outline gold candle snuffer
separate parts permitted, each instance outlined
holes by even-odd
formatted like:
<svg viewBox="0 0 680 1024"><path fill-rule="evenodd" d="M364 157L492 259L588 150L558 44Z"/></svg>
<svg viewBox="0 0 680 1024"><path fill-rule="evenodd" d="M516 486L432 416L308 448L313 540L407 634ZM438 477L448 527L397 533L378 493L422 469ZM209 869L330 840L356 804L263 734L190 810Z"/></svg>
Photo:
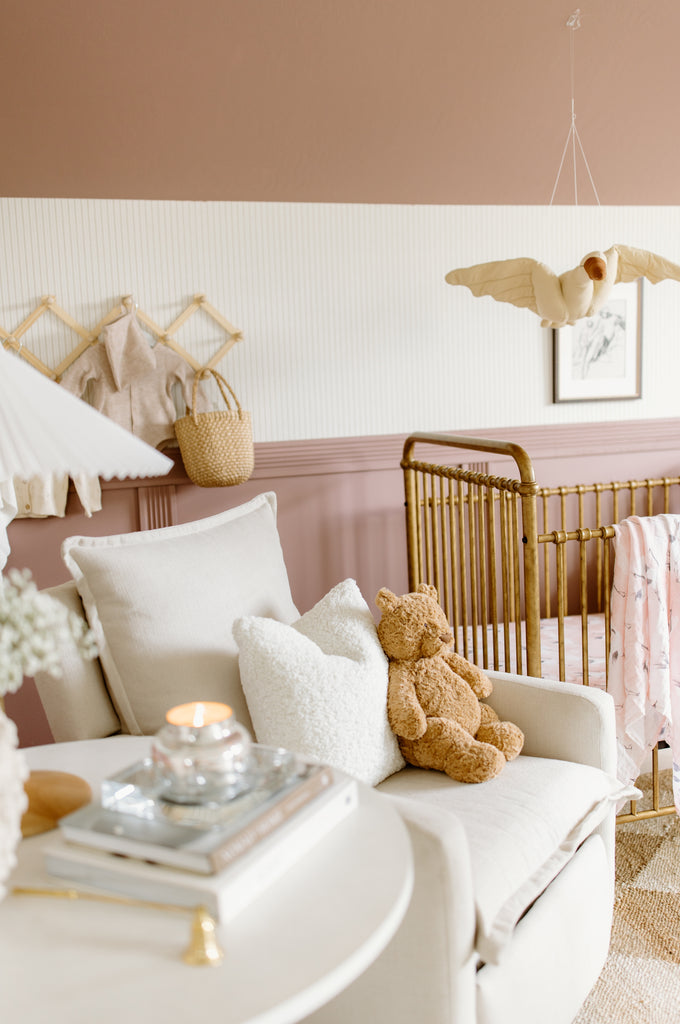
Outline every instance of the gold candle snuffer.
<svg viewBox="0 0 680 1024"><path fill-rule="evenodd" d="M204 905L192 907L148 901L127 897L86 892L71 888L48 888L19 886L13 888L12 892L17 895L28 895L73 900L86 900L133 906L165 911L191 913L192 919L190 942L181 959L190 966L218 966L223 962L224 954L217 937L216 922Z"/></svg>

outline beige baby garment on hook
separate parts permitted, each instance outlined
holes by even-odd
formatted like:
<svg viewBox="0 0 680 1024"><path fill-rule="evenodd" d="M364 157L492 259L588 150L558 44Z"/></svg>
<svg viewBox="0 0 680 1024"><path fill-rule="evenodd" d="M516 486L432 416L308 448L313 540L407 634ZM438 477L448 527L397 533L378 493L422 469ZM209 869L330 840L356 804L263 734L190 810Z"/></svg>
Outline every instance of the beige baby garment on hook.
<svg viewBox="0 0 680 1024"><path fill-rule="evenodd" d="M89 382L94 407L154 447L160 447L175 440L174 425L177 413L173 397L173 388L179 384L186 405L190 405L194 371L184 359L161 342L151 347L149 336L143 333L133 310L103 329L97 342L76 359L59 380L61 384L78 397L82 397Z"/></svg>
<svg viewBox="0 0 680 1024"><path fill-rule="evenodd" d="M68 497L69 475L60 473L54 473L43 477L37 476L24 480L15 477L13 482L17 501L17 512L15 518L28 518L65 517ZM89 519L94 512L101 511L101 489L98 477L91 477L84 474L79 474L73 477L74 487L84 512Z"/></svg>

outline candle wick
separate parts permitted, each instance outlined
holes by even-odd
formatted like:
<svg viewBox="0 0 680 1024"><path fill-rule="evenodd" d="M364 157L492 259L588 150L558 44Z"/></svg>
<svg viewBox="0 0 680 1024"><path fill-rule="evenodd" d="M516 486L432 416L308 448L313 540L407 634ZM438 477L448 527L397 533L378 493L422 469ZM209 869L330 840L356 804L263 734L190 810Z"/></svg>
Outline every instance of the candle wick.
<svg viewBox="0 0 680 1024"><path fill-rule="evenodd" d="M201 703L198 703L195 709L193 721L193 727L202 727L205 723L205 705Z"/></svg>

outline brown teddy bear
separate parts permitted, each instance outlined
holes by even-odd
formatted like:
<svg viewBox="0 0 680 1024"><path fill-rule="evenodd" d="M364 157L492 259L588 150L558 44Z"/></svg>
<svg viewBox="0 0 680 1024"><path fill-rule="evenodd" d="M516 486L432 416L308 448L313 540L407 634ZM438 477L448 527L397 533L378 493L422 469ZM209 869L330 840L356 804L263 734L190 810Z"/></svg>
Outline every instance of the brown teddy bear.
<svg viewBox="0 0 680 1024"><path fill-rule="evenodd" d="M376 595L376 603L382 614L377 630L381 644L389 660L388 719L406 761L416 766L443 771L459 782L477 783L499 775L506 762L519 754L524 742L523 734L515 724L500 721L493 709L479 700L492 693L492 684L483 671L460 656L450 647L453 636L444 612L439 604L436 587L421 583L415 592L398 597L385 587Z"/></svg>

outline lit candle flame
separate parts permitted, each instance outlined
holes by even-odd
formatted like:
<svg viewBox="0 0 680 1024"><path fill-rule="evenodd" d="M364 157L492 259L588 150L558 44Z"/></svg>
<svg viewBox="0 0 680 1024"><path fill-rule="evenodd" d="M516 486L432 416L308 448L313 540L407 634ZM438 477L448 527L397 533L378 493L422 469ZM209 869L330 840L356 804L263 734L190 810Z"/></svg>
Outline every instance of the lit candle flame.
<svg viewBox="0 0 680 1024"><path fill-rule="evenodd" d="M166 719L171 725L197 728L223 721L232 715L232 710L228 705L217 702L202 702L192 702L171 708L166 714Z"/></svg>

